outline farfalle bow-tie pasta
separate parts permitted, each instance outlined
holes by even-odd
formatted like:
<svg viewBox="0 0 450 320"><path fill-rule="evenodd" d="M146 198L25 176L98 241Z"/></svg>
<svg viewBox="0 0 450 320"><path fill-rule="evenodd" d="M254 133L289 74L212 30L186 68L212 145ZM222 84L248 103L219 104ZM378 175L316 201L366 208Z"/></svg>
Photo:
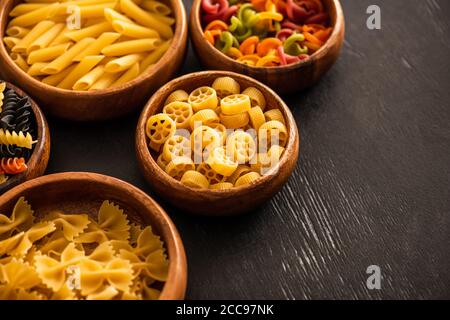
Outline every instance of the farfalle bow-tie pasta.
<svg viewBox="0 0 450 320"><path fill-rule="evenodd" d="M43 0L21 3L13 8L9 14L11 18L6 30L6 36L3 40L13 61L25 72L46 84L63 89L80 91L105 89L119 86L134 79L146 71L161 58L169 48L174 34L173 27L175 20L172 16L172 9L162 2L150 0Z"/></svg>
<svg viewBox="0 0 450 320"><path fill-rule="evenodd" d="M0 214L0 299L79 299L98 300L121 299L159 299L161 284L167 280L168 268L168 261L162 241L152 231L150 226L143 228L130 222L120 208L111 202L104 201L100 208L96 220L85 214L65 214L61 212L51 212L38 219L24 197L18 200L10 217Z"/></svg>
<svg viewBox="0 0 450 320"><path fill-rule="evenodd" d="M173 178L192 188L208 188L214 190L222 190L247 185L256 181L263 175L271 173L281 159L288 137L288 131L283 113L278 108L268 105L263 93L255 87L248 87L241 91L241 85L232 77L219 77L211 85L198 88L189 93L183 90L176 90L168 96L162 113L155 114L148 119L146 126L146 133L149 139L149 147L156 155L156 161L160 168Z"/></svg>

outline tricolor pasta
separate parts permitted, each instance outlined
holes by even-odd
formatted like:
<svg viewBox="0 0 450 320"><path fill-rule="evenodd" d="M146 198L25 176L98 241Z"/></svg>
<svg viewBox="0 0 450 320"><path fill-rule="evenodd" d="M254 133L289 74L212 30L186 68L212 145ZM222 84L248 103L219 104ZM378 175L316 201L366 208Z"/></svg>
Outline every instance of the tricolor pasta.
<svg viewBox="0 0 450 320"><path fill-rule="evenodd" d="M175 20L172 16L172 9L164 3L152 0L78 0L68 1L46 0L34 0L19 4L10 11L10 21L6 29L6 36L3 41L12 59L22 70L43 83L62 89L79 91L100 90L119 86L136 78L140 75L149 71L169 49L174 34L173 27Z"/></svg>
<svg viewBox="0 0 450 320"><path fill-rule="evenodd" d="M0 214L0 300L26 299L31 300L74 300L78 299L95 300L118 300L159 299L161 284L167 280L169 264L163 242L153 232L150 226L143 228L129 221L127 215L112 202L104 201L95 218L85 214L68 214L58 211L50 212L37 217L28 203L22 196L17 202L11 214L7 215Z"/></svg>
<svg viewBox="0 0 450 320"><path fill-rule="evenodd" d="M321 0L253 0L249 1L237 0L202 0L201 9L205 40L225 54L241 63L257 67L273 67L293 64L304 60L321 48L331 35L333 28L329 27L330 19Z"/></svg>
<svg viewBox="0 0 450 320"><path fill-rule="evenodd" d="M263 93L255 87L243 88L233 77L217 77L210 86L202 86L190 92L180 89L169 94L162 109L162 113L155 114L148 118L146 124L146 133L150 150L158 166L167 174L188 187L198 189L225 190L254 183L263 175L274 174L286 146L288 137L288 130L283 112L267 103Z"/></svg>
<svg viewBox="0 0 450 320"><path fill-rule="evenodd" d="M28 97L20 97L13 89L7 88L5 82L0 82L0 184L5 183L11 176L27 171L27 163L30 157L36 142L36 123L30 101Z"/></svg>

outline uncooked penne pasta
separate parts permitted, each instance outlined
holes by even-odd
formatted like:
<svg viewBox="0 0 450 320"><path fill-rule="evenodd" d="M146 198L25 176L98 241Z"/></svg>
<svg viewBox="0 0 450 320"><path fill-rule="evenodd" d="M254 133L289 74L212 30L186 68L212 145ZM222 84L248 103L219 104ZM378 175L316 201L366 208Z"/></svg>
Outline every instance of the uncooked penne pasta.
<svg viewBox="0 0 450 320"><path fill-rule="evenodd" d="M11 55L10 55L12 59L23 71L28 72L29 66L23 57L19 54L15 53L11 53Z"/></svg>
<svg viewBox="0 0 450 320"><path fill-rule="evenodd" d="M83 60L82 59L85 57L91 55L96 55L100 54L103 49L108 46L115 42L115 41L119 39L120 35L119 33L107 32L103 33L100 37L87 47L79 54L72 60L76 62Z"/></svg>
<svg viewBox="0 0 450 320"><path fill-rule="evenodd" d="M104 57L100 55L98 56L88 56L84 58L66 77L62 82L57 85L58 88L65 89L72 89L73 85L82 77L93 69Z"/></svg>
<svg viewBox="0 0 450 320"><path fill-rule="evenodd" d="M144 54L129 54L131 55L124 56L113 60L107 63L105 67L105 71L108 72L114 73L115 72L120 72L124 71L128 69L132 66L140 61L144 58Z"/></svg>
<svg viewBox="0 0 450 320"><path fill-rule="evenodd" d="M14 37L4 37L3 40L7 48L11 50L14 47L19 43L21 39Z"/></svg>
<svg viewBox="0 0 450 320"><path fill-rule="evenodd" d="M113 31L111 24L108 22L103 22L89 27L74 31L68 32L65 33L65 36L70 39L76 42L88 37L92 37L95 38L106 32Z"/></svg>
<svg viewBox="0 0 450 320"><path fill-rule="evenodd" d="M173 31L171 27L160 22L160 20L155 19L154 15L153 15L146 11L142 9L131 0L120 0L120 7L123 12L144 26L154 29L164 38L167 39L171 38L173 35Z"/></svg>
<svg viewBox="0 0 450 320"><path fill-rule="evenodd" d="M56 86L65 78L66 78L69 73L74 69L76 65L72 65L61 72L53 75L48 76L42 79L42 82L51 86Z"/></svg>
<svg viewBox="0 0 450 320"><path fill-rule="evenodd" d="M27 49L27 53L29 54L34 51L37 50L42 49L48 46L58 35L63 29L64 29L65 25L61 23L55 25L31 43L31 44Z"/></svg>
<svg viewBox="0 0 450 320"><path fill-rule="evenodd" d="M73 89L76 90L85 91L91 88L94 83L105 73L104 68L105 70L105 65L99 65L92 70L81 78L74 84Z"/></svg>
<svg viewBox="0 0 450 320"><path fill-rule="evenodd" d="M117 43L106 47L102 50L102 54L109 56L115 56L126 55L134 53L139 53L153 50L159 46L162 42L158 39L141 39L139 40L135 40Z"/></svg>
<svg viewBox="0 0 450 320"><path fill-rule="evenodd" d="M150 12L159 14L165 16L169 15L172 13L172 9L166 5L160 2L152 0L146 0L142 1L141 6L145 9L149 10Z"/></svg>
<svg viewBox="0 0 450 320"><path fill-rule="evenodd" d="M136 63L130 68L114 82L112 83L110 87L114 87L119 86L128 82L136 78L140 73L139 63Z"/></svg>
<svg viewBox="0 0 450 320"><path fill-rule="evenodd" d="M43 71L43 69L49 64L41 61L30 66L27 73L31 76L38 76L45 75L45 73Z"/></svg>
<svg viewBox="0 0 450 320"><path fill-rule="evenodd" d="M77 55L89 45L95 41L93 38L85 38L70 48L69 50L46 66L43 71L47 74L55 74L60 72L69 66L72 62L74 57Z"/></svg>
<svg viewBox="0 0 450 320"><path fill-rule="evenodd" d="M117 2L112 2L110 3L102 4L86 6L80 6L79 9L80 15L82 19L101 17L105 16L104 15L104 10L108 8L112 9L116 6Z"/></svg>
<svg viewBox="0 0 450 320"><path fill-rule="evenodd" d="M22 38L30 32L30 29L24 28L22 27L14 26L7 29L6 32L7 35L13 37Z"/></svg>
<svg viewBox="0 0 450 320"><path fill-rule="evenodd" d="M132 20L118 12L113 9L107 8L105 9L104 10L104 15L106 19L109 23L111 23L116 20L123 21L131 23L135 23Z"/></svg>
<svg viewBox="0 0 450 320"><path fill-rule="evenodd" d="M71 45L71 43L65 43L67 44L63 44L50 47L34 51L29 54L27 61L28 64L33 64L37 62L46 62L51 61L55 59L63 54L68 50Z"/></svg>
<svg viewBox="0 0 450 320"><path fill-rule="evenodd" d="M94 84L90 89L93 90L100 90L108 88L113 83L122 75L119 73L109 73L105 72Z"/></svg>
<svg viewBox="0 0 450 320"><path fill-rule="evenodd" d="M170 40L164 42L157 48L152 52L141 62L140 67L141 72L145 72L148 68L150 66L154 64L160 60L162 56L166 53L170 46L171 42Z"/></svg>
<svg viewBox="0 0 450 320"><path fill-rule="evenodd" d="M48 45L51 46L52 46L65 43L69 41L71 40L65 36L65 32L66 33L70 31L67 26L58 34L58 36Z"/></svg>
<svg viewBox="0 0 450 320"><path fill-rule="evenodd" d="M30 12L12 19L10 23L9 22L9 27L15 26L28 27L36 24L42 21L53 17L57 12L60 3L52 3L52 4Z"/></svg>
<svg viewBox="0 0 450 320"><path fill-rule="evenodd" d="M9 16L14 17L20 16L25 14L42 8L48 6L48 4L42 3L22 3L24 4L20 4L15 7L10 11Z"/></svg>
<svg viewBox="0 0 450 320"><path fill-rule="evenodd" d="M12 48L12 52L17 53L26 53L30 45L37 39L42 35L52 28L55 24L55 23L51 21L46 20L39 23L23 38L21 40L16 46Z"/></svg>
<svg viewBox="0 0 450 320"><path fill-rule="evenodd" d="M114 20L112 24L113 29L123 35L133 38L159 38L159 34L156 30L140 26L133 23L125 22L127 21Z"/></svg>

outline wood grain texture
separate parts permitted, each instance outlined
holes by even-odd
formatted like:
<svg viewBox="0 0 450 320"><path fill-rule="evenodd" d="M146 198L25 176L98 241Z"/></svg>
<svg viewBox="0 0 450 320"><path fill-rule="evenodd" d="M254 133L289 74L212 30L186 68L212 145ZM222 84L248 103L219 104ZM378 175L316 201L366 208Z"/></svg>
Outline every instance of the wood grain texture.
<svg viewBox="0 0 450 320"><path fill-rule="evenodd" d="M30 180L43 175L47 167L50 155L50 133L46 118L37 104L29 97L36 123L37 141L34 145L34 149L27 163L28 169L22 173L11 176L6 182L0 185L0 195L12 188L25 181ZM16 94L22 97L29 95L10 83L6 83L7 88L14 90Z"/></svg>
<svg viewBox="0 0 450 320"><path fill-rule="evenodd" d="M189 266L188 299L205 299L260 298L264 299L357 298L373 299L386 298L450 298L450 126L449 58L450 52L450 2L445 0L380 0L376 2L382 8L382 30L372 32L366 28L366 8L375 2L368 0L342 0L347 29L341 57L318 85L303 93L284 97L295 115L302 139L299 161L293 175L278 195L258 210L246 216L216 219L190 216L158 198L174 221L185 244ZM104 173L121 178L152 194L151 189L140 174L134 152L134 132L137 122L137 115L120 121L82 125L49 119L54 141L48 172L81 170ZM379 264L383 277L381 290L369 291L366 287L366 267L372 264ZM183 73L201 70L200 65L190 50Z"/></svg>
<svg viewBox="0 0 450 320"><path fill-rule="evenodd" d="M296 123L288 106L268 87L248 77L242 75L224 71L205 71L207 72L192 73L173 80L156 92L144 108L139 120L136 130L136 153L141 171L153 189L162 197L182 210L195 214L210 216L226 216L247 213L269 200L283 185L287 181L295 167L298 159L300 139ZM250 87L254 87L261 91L266 100L267 108L280 110L286 122L288 137L283 154L278 164L271 171L250 185L232 188L227 190L193 189L172 178L156 164L157 154L152 155L148 146L148 138L146 134L146 125L148 120L152 115L162 112L166 100L171 93L177 90L184 90L190 93L201 86L211 86L218 77L230 77L238 82L242 90Z"/></svg>
<svg viewBox="0 0 450 320"><path fill-rule="evenodd" d="M26 182L4 194L0 198L0 212L4 213L12 211L18 199L23 196L33 208L35 216L39 217L53 211L61 211L67 214L74 214L85 213L96 219L99 209L104 200L109 200L120 206L130 221L143 227L150 225L155 234L159 235L164 242L170 262L167 279L162 290L160 300L171 300L184 299L187 279L187 268L184 248L178 232L173 223L161 207L152 199L142 191L127 183L111 177L97 174L79 172L75 173L67 172L58 174L48 175Z"/></svg>
<svg viewBox="0 0 450 320"><path fill-rule="evenodd" d="M153 67L136 78L120 86L96 91L76 91L61 89L47 85L31 77L17 66L10 58L2 41L0 41L0 75L11 82L20 86L25 90L37 101L47 114L70 120L81 121L96 121L117 118L133 112L138 112L148 99L159 87L172 78L182 65L186 53L188 32L187 19L185 9L181 0L166 0L173 9L176 21L173 40L167 52ZM9 11L21 0L3 0L0 9L0 39L4 38Z"/></svg>

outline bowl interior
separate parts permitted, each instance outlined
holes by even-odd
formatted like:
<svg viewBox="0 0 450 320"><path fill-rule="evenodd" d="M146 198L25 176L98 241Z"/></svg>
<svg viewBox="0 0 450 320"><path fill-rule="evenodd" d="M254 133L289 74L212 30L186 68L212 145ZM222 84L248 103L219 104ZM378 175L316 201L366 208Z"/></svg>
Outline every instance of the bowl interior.
<svg viewBox="0 0 450 320"><path fill-rule="evenodd" d="M342 27L342 23L341 19L343 19L342 9L338 0L321 0L330 17L329 25L334 28L329 38L320 49L313 53L308 59L300 61L299 62L283 66L267 67L259 67L243 64L231 58L214 47L214 46L204 39L205 44L211 51L220 56L229 63L238 65L242 67L257 71L258 70L280 70L293 69L305 65L311 64L312 62L325 55L328 50L330 45L336 42L339 34ZM195 32L203 34L202 13L201 4L203 0L195 0L192 9L192 19L191 24L193 24L192 32Z"/></svg>
<svg viewBox="0 0 450 320"><path fill-rule="evenodd" d="M157 203L140 190L118 179L97 174L76 172L78 173L64 173L45 176L29 181L11 190L0 197L0 213L9 214L12 210L17 200L22 196L29 202L37 217L41 216L51 211L58 210L68 214L86 214L96 218L99 208L104 200L109 200L120 206L130 221L143 226L151 225L153 231L163 239L169 259L169 277L163 288L161 296L176 299L183 299L186 282L186 265L184 249L177 231L170 219Z"/></svg>
<svg viewBox="0 0 450 320"><path fill-rule="evenodd" d="M231 194L239 192L244 189L250 190L256 186L267 182L273 177L272 173L283 167L287 160L286 158L295 148L297 130L294 117L284 102L271 89L264 85L249 77L232 72L222 71L206 71L186 75L170 82L157 91L145 107L138 125L137 138L139 141L139 145L146 149L144 152L145 160L155 168L159 178L170 181L170 184L182 192L191 192L205 194ZM279 162L272 170L252 184L224 190L198 189L194 189L186 186L163 171L156 163L157 154L147 146L148 142L145 132L145 127L147 119L154 114L162 112L165 100L174 91L181 89L190 92L201 86L211 86L216 78L227 76L234 78L241 85L241 92L248 87L254 87L258 89L263 93L266 100L266 107L265 111L272 109L280 109L285 119L288 132L288 138L284 153Z"/></svg>
<svg viewBox="0 0 450 320"><path fill-rule="evenodd" d="M62 89L48 85L30 76L15 64L10 57L2 39L0 42L0 56L7 61L1 63L7 63L15 72L20 74L24 77L37 88L44 90L49 90L53 92L70 96L83 97L89 98L99 96L106 96L113 95L126 89L142 83L153 76L157 70L174 59L176 55L176 48L182 47L183 35L186 31L186 14L182 0L159 0L173 9L173 15L176 20L174 27L174 37L171 46L159 61L151 68L134 79L117 87L92 91L77 91ZM27 2L21 0L1 0L6 2L0 6L0 39L5 38L6 27L9 22L9 13L16 5Z"/></svg>

